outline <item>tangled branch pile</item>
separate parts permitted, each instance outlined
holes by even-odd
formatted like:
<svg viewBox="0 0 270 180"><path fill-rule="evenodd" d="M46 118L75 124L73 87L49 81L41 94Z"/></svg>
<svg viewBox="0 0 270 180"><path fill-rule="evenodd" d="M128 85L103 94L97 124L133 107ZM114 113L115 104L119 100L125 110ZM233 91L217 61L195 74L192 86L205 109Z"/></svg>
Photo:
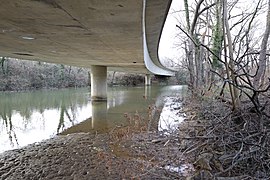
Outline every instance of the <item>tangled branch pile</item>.
<svg viewBox="0 0 270 180"><path fill-rule="evenodd" d="M189 128L183 127L180 129L189 136L182 137L182 144L186 141L187 146L182 148L182 151L187 155L193 157L196 173L193 177L200 179L204 178L219 179L224 179L224 177L234 177L234 179L266 179L270 177L270 120L267 114L259 115L252 111L252 106L249 102L245 102L238 114L233 114L228 106L222 102L212 100L199 103L193 103L189 104L193 110L195 105L198 110L194 116L193 114L193 119L187 123ZM270 112L269 105L264 112ZM263 125L263 130L260 126L261 121Z"/></svg>

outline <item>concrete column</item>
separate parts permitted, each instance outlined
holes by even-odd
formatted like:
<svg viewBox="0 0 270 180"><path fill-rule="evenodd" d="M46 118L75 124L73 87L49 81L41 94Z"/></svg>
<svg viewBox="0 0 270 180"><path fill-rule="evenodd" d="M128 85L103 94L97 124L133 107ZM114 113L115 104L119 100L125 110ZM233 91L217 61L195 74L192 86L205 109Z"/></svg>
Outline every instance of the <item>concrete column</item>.
<svg viewBox="0 0 270 180"><path fill-rule="evenodd" d="M150 74L146 74L145 77L145 84L146 86L150 86L151 84L151 78Z"/></svg>
<svg viewBox="0 0 270 180"><path fill-rule="evenodd" d="M105 66L97 66L93 65L92 67L91 65L91 99L94 101L107 100L107 67Z"/></svg>

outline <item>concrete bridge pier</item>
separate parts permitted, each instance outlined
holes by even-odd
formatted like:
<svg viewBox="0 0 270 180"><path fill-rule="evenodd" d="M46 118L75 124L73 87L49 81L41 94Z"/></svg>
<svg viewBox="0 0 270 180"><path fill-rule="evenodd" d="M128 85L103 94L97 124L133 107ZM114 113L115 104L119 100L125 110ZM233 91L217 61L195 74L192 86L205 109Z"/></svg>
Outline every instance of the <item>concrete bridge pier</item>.
<svg viewBox="0 0 270 180"><path fill-rule="evenodd" d="M107 99L107 68L106 66L102 66L92 65L91 68L91 97L92 101L106 101Z"/></svg>
<svg viewBox="0 0 270 180"><path fill-rule="evenodd" d="M146 74L145 77L145 84L146 86L150 86L151 84L151 78L150 74Z"/></svg>

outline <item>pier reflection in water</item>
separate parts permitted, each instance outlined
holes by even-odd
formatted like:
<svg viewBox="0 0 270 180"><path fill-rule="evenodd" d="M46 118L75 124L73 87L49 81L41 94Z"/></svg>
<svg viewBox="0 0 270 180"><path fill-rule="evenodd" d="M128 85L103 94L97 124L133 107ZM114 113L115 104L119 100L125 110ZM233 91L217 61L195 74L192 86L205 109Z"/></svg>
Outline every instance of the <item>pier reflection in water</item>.
<svg viewBox="0 0 270 180"><path fill-rule="evenodd" d="M147 106L154 105L161 108L163 104L163 97L172 94L182 96L182 86L153 86L149 87L113 87L108 89L108 102L90 102L90 96L89 89L85 88L48 91L20 92L21 93L0 93L0 152L7 150L16 148L52 137L57 134L67 134L79 132L85 132L102 133L107 132L112 128L118 125L122 125L126 123L126 119L123 114L133 114L137 112L146 119L149 114Z"/></svg>

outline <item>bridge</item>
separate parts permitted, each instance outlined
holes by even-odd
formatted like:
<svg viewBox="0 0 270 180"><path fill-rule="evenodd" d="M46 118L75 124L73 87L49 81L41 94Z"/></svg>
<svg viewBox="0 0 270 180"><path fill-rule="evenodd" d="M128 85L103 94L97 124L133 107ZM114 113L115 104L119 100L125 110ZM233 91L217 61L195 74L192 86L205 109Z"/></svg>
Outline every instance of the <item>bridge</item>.
<svg viewBox="0 0 270 180"><path fill-rule="evenodd" d="M174 73L162 66L159 60L158 53L159 42L162 30L171 2L171 0L7 0L0 0L1 4L0 9L0 56L62 64L91 68L91 94L93 100L102 100L107 98L107 85L106 80L107 74L107 70L133 72L146 74L146 84L150 84L149 77L150 74L154 74L172 76Z"/></svg>

